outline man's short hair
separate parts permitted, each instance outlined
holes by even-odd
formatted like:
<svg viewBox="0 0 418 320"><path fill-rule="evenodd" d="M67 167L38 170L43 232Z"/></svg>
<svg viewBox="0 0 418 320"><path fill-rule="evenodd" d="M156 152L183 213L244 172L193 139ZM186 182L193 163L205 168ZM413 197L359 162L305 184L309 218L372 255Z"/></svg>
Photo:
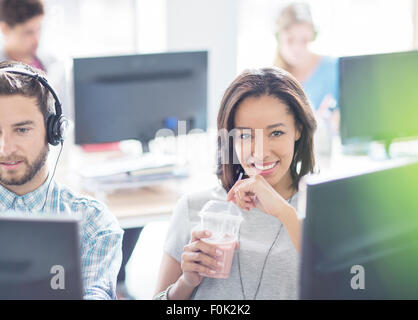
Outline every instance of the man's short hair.
<svg viewBox="0 0 418 320"><path fill-rule="evenodd" d="M29 66L21 62L9 61L4 61L0 63L0 95L4 96L17 95L21 95L26 97L35 98L38 106L44 118L45 122L50 115L55 113L53 102L53 98L48 89L43 86L39 81L29 76L13 73L3 72L1 68L16 68L25 69L33 73L37 73L45 77L45 73L41 70Z"/></svg>
<svg viewBox="0 0 418 320"><path fill-rule="evenodd" d="M34 17L44 14L44 6L42 0L0 0L0 21L4 21L8 26L13 27L18 24L24 23Z"/></svg>

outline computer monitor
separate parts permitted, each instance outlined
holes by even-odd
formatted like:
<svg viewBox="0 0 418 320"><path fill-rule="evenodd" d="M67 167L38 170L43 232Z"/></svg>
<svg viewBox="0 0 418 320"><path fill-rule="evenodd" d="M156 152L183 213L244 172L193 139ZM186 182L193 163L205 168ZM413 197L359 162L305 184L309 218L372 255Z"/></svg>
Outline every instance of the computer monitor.
<svg viewBox="0 0 418 320"><path fill-rule="evenodd" d="M35 299L45 299L49 300L64 299L82 299L82 289L79 232L78 221L70 218L52 218L16 216L9 214L0 216L0 299L16 299L20 300Z"/></svg>
<svg viewBox="0 0 418 320"><path fill-rule="evenodd" d="M113 142L129 139L139 139L145 148L150 140L154 139L158 129L170 129L177 135L177 127L178 121L184 121L186 133L193 129L207 130L207 66L208 55L207 51L198 51L194 52L173 52L165 53L83 58L74 58L75 137L75 144L93 144Z"/></svg>
<svg viewBox="0 0 418 320"><path fill-rule="evenodd" d="M400 138L411 138L418 137L418 75L416 71L418 64L418 51L357 56L339 58L339 99L338 103L341 114L341 140L344 145L355 143L365 143L373 141L383 141L388 146L393 139Z"/></svg>
<svg viewBox="0 0 418 320"><path fill-rule="evenodd" d="M418 198L416 194L418 187L418 161L359 175L327 181L315 181L315 176L301 184L302 196L301 200L306 206L303 226L300 293L302 299L418 299Z"/></svg>

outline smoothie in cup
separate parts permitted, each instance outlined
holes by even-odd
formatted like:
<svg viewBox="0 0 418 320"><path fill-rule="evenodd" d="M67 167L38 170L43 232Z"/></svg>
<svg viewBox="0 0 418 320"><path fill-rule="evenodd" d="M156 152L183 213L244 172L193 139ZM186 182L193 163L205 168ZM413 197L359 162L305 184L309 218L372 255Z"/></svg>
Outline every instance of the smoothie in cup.
<svg viewBox="0 0 418 320"><path fill-rule="evenodd" d="M202 238L201 240L207 243L214 245L222 252L222 256L217 260L223 264L222 269L214 274L203 274L207 277L220 278L228 278L232 263L235 249L235 245L238 240L238 234L240 225L243 219L240 211L236 205L231 202L212 200L210 200L199 213L201 220L200 228L203 230L209 230L211 233L211 237L207 238Z"/></svg>

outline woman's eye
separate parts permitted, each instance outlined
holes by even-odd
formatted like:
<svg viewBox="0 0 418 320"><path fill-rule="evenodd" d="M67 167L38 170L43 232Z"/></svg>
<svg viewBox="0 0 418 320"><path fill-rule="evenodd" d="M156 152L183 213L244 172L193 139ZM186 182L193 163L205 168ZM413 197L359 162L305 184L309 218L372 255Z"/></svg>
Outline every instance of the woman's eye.
<svg viewBox="0 0 418 320"><path fill-rule="evenodd" d="M243 133L239 135L239 138L242 140L246 140L251 138L251 134L250 134Z"/></svg>
<svg viewBox="0 0 418 320"><path fill-rule="evenodd" d="M275 136L280 136L285 133L282 131L273 131L271 134L271 135L277 137Z"/></svg>

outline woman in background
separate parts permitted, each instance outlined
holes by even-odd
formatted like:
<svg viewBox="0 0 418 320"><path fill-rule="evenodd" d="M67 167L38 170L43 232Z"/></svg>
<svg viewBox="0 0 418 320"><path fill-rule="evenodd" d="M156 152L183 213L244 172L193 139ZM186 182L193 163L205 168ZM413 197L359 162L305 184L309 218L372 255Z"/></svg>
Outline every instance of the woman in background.
<svg viewBox="0 0 418 320"><path fill-rule="evenodd" d="M335 107L338 96L338 59L326 56L321 56L310 51L309 44L316 38L316 31L308 4L300 3L292 3L284 8L278 16L276 37L278 46L274 65L284 69L292 74L301 84L317 115L322 118L329 116L329 111Z"/></svg>

